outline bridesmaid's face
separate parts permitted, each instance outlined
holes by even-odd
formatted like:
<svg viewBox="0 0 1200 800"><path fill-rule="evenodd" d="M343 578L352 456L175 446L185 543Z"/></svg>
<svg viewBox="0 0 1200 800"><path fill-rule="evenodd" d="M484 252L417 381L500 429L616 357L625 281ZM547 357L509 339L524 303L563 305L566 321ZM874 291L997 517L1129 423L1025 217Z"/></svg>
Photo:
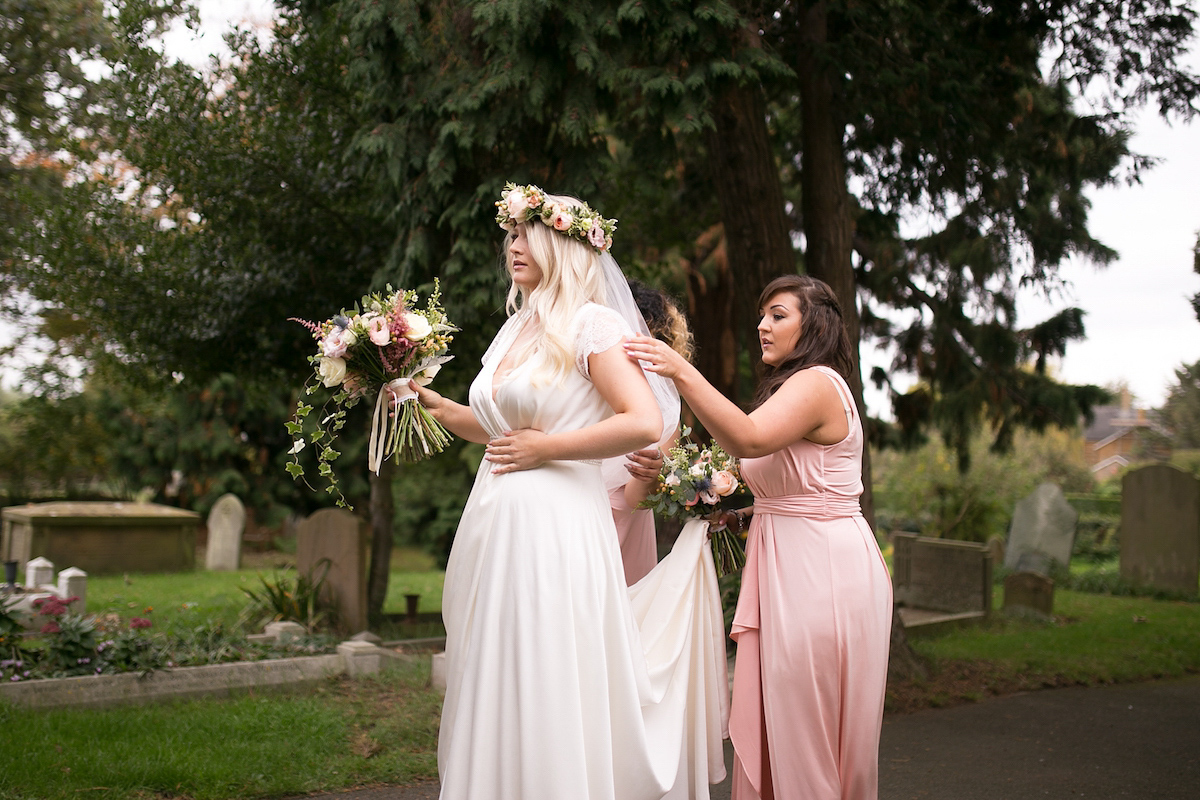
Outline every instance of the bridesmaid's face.
<svg viewBox="0 0 1200 800"><path fill-rule="evenodd" d="M798 298L790 292L780 292L771 296L761 310L762 318L757 329L759 334L762 351L762 361L769 366L778 366L798 345L801 333L801 317Z"/></svg>
<svg viewBox="0 0 1200 800"><path fill-rule="evenodd" d="M525 225L517 225L516 234L509 246L509 268L512 282L528 292L536 287L542 279L542 270L529 253L528 242Z"/></svg>

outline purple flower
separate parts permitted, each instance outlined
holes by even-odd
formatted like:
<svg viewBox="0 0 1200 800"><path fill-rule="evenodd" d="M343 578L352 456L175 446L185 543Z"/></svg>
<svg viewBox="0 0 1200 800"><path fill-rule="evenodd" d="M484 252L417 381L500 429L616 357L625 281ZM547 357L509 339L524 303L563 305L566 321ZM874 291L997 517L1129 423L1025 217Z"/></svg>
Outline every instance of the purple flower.
<svg viewBox="0 0 1200 800"><path fill-rule="evenodd" d="M14 674L10 679L10 681L15 682L17 682L21 680L21 676L19 675Z"/></svg>

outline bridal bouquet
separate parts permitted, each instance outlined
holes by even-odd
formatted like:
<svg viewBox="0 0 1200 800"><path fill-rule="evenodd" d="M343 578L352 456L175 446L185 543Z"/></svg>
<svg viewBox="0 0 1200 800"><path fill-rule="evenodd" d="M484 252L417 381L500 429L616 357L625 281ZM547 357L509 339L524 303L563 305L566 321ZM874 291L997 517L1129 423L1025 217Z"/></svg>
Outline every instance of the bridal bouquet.
<svg viewBox="0 0 1200 800"><path fill-rule="evenodd" d="M329 480L328 493L338 493L338 506L346 506L331 465L340 454L331 447L345 421L346 411L364 397L376 396L368 452L368 468L378 473L383 460L396 455L407 462L421 460L442 451L450 441L450 434L417 402L416 393L409 388L410 379L426 387L444 364L453 358L447 353L456 328L450 324L440 304L440 288L437 282L424 307L419 309L416 291L387 288L386 292L366 295L352 310L344 310L321 324L292 318L309 329L317 343L317 353L309 358L315 370L306 383L306 394L311 395L321 386L334 390L314 429L306 430L305 421L314 408L301 400L287 428L293 439L288 473L302 479L305 471L298 456L308 445L318 446L319 475Z"/></svg>
<svg viewBox="0 0 1200 800"><path fill-rule="evenodd" d="M666 453L657 486L641 505L665 516L708 520L714 559L719 575L727 574L744 566L746 557L742 537L717 522L720 512L745 506L752 497L741 480L736 460L722 449L715 441L704 448L687 440L691 428L685 427L680 442Z"/></svg>

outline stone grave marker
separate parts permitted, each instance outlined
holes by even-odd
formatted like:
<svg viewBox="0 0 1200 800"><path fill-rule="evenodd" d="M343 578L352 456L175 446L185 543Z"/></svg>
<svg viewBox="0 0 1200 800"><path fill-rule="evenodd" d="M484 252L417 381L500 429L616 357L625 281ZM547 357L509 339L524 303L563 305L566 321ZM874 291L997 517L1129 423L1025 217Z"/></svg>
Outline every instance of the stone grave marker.
<svg viewBox="0 0 1200 800"><path fill-rule="evenodd" d="M992 572L990 553L987 546L975 543L923 537L913 534L893 533L893 581L895 602L902 607L901 615L906 627L986 617L991 612Z"/></svg>
<svg viewBox="0 0 1200 800"><path fill-rule="evenodd" d="M207 523L208 535L205 559L206 569L212 571L236 571L239 567L246 514L244 506L238 497L232 494L225 494L218 499L210 511Z"/></svg>
<svg viewBox="0 0 1200 800"><path fill-rule="evenodd" d="M1053 611L1053 603L1054 581L1042 574L1031 572L1010 573L1005 579L1003 608L1007 610L1014 609L1031 610L1050 617Z"/></svg>
<svg viewBox="0 0 1200 800"><path fill-rule="evenodd" d="M319 578L324 571L322 559L329 559L330 565L325 578L325 591L338 612L339 626L343 631L361 631L367 627L367 588L368 528L366 523L344 509L323 509L316 512L297 526L297 570L302 574L309 574Z"/></svg>
<svg viewBox="0 0 1200 800"><path fill-rule="evenodd" d="M1123 477L1120 540L1120 573L1122 578L1133 582L1196 594L1200 580L1200 480L1172 466L1155 464L1128 473Z"/></svg>
<svg viewBox="0 0 1200 800"><path fill-rule="evenodd" d="M1078 513L1066 500L1061 490L1056 484L1045 482L1016 504L1006 546L1005 567L1015 572L1034 572L1048 574L1053 563L1068 567L1073 549Z"/></svg>

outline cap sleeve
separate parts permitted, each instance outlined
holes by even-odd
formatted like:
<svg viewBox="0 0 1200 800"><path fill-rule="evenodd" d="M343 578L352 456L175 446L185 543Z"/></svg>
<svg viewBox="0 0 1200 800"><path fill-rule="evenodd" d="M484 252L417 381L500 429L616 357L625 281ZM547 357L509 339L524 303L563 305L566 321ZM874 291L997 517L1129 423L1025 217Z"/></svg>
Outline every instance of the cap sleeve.
<svg viewBox="0 0 1200 800"><path fill-rule="evenodd" d="M606 351L628 337L633 335L633 331L622 316L614 310L598 304L590 303L582 307L577 318L579 327L575 340L576 344L576 367L582 375L590 380L588 359L592 354Z"/></svg>

